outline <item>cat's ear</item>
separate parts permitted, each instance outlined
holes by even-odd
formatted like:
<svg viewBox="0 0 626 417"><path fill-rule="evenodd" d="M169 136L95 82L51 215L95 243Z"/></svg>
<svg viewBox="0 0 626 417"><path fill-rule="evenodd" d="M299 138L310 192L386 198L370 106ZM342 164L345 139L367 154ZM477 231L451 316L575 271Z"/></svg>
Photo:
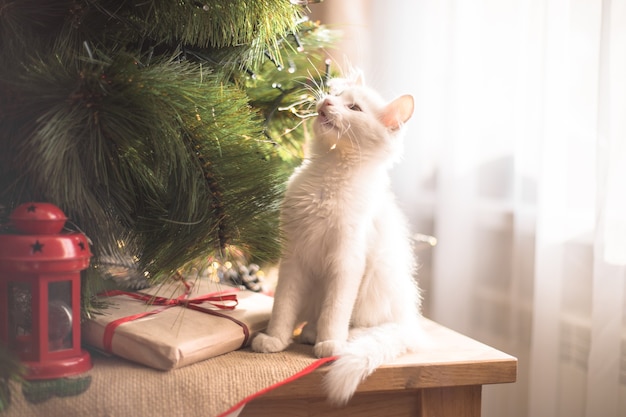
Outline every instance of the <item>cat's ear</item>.
<svg viewBox="0 0 626 417"><path fill-rule="evenodd" d="M353 77L353 84L357 86L365 86L365 77L363 73L360 69L356 69L354 74Z"/></svg>
<svg viewBox="0 0 626 417"><path fill-rule="evenodd" d="M403 95L394 100L385 107L380 117L380 119L386 127L392 130L396 130L409 120L413 113L414 109L414 98L410 95Z"/></svg>

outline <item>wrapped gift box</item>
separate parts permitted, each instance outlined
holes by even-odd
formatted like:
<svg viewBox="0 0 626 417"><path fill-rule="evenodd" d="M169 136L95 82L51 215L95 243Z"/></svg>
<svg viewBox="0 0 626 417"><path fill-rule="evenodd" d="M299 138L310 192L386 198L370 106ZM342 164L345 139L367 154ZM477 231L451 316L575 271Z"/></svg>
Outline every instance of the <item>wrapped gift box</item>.
<svg viewBox="0 0 626 417"><path fill-rule="evenodd" d="M193 281L181 281L136 292L113 291L104 295L109 306L102 313L84 322L82 332L84 341L96 348L157 369L166 370L177 368L239 349L249 342L254 333L264 330L267 326L274 299L266 295L219 284L206 279L198 279Z"/></svg>

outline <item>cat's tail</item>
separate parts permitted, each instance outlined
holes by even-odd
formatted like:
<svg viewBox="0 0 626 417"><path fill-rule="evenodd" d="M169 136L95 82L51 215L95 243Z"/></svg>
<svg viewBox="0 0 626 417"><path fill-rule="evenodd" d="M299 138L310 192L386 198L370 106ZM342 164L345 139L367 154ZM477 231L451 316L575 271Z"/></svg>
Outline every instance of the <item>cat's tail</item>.
<svg viewBox="0 0 626 417"><path fill-rule="evenodd" d="M393 323L389 323L365 329L358 329L350 338L344 351L330 367L323 381L324 386L329 402L335 405L345 405L353 395L360 383L370 375L381 365L388 362L409 351L413 351L428 344L426 335L419 325L410 326L410 331L404 326Z"/></svg>

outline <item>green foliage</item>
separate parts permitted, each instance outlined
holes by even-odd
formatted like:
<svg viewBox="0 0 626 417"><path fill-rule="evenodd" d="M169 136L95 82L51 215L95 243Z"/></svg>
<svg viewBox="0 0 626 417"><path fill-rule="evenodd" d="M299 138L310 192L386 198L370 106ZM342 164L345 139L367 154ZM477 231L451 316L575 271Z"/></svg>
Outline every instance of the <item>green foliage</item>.
<svg viewBox="0 0 626 417"><path fill-rule="evenodd" d="M7 410L11 403L11 392L9 382L11 379L21 381L25 371L23 367L19 362L1 343L0 345L0 412Z"/></svg>
<svg viewBox="0 0 626 417"><path fill-rule="evenodd" d="M188 1L154 0L134 4L132 8L124 7L124 16L147 37L154 39L159 43L172 44L180 43L200 47L222 48L248 45L252 48L257 48L251 56L256 57L267 48L276 49L279 35L286 33L294 28L294 13L300 12L287 1L280 0L248 1L244 0L214 1ZM114 10L118 2L109 2L107 9Z"/></svg>
<svg viewBox="0 0 626 417"><path fill-rule="evenodd" d="M85 376L44 380L35 380L26 382L22 386L22 393L26 401L32 404L40 404L54 397L66 398L67 397L80 395L86 391L91 386L92 378L90 374Z"/></svg>
<svg viewBox="0 0 626 417"><path fill-rule="evenodd" d="M108 0L0 0L0 44L4 43L4 51L13 50L6 56L18 58L23 50L32 50L35 43L45 47L46 43L62 38L64 43L76 49L81 48L85 42L92 47L109 51L122 49L137 53L150 52L144 56L149 64L151 54L171 55L175 51L201 55L206 64L218 67L223 74L229 74L234 70L246 67L254 69L263 62L266 52L272 55L277 54L284 36L297 30L297 21L303 14L303 9L292 5L288 0L265 0L261 1L235 0L222 1L218 0L147 0L139 2Z"/></svg>
<svg viewBox="0 0 626 417"><path fill-rule="evenodd" d="M261 65L253 78L247 77L245 81L246 92L252 106L261 110L265 120L266 134L270 140L277 145L277 150L282 159L287 162L290 169L299 164L303 156L302 145L308 119L315 115L315 102L322 91L325 80L328 76L326 58L324 54L319 53L319 48L331 46L336 37L335 33L315 23L306 21L300 25L297 34L300 50L293 47L294 43L285 42L279 52L282 59L282 70L278 71L276 65L268 60Z"/></svg>
<svg viewBox="0 0 626 417"><path fill-rule="evenodd" d="M96 254L103 249L108 254L119 241L132 248L140 248L139 258L149 260L145 265L149 271L169 273L177 268L181 258L194 257L206 249L218 250L227 243L236 244L251 222L261 220L272 212L277 193L276 161L271 148L261 140L262 123L250 109L245 95L237 87L224 85L200 64L169 59L141 68L133 58L120 53L114 58L59 60L57 52L52 60L34 62L24 68L13 87L20 97L12 102L16 114L29 114L28 133L18 136L2 132L2 137L20 138L13 146L17 152L4 162L26 180L19 189L4 185L12 194L27 193L36 198L65 203L62 207L75 222L88 225L90 219L107 219L82 229L96 242ZM267 248L249 247L261 255ZM3 120L2 126L13 125Z"/></svg>
<svg viewBox="0 0 626 417"><path fill-rule="evenodd" d="M278 254L277 205L286 176L301 156L305 130L297 128L312 110L316 87L324 80L324 47L332 42L332 34L316 24L299 21L303 11L286 0L176 1L158 0L137 2L97 0L0 0L0 204L10 208L30 199L57 203L79 229L92 238L94 257L86 286L87 294L101 286L92 282L99 275L98 268L107 256L130 257L156 282L189 264L210 257L223 257L229 247L237 247L256 261L275 260Z"/></svg>

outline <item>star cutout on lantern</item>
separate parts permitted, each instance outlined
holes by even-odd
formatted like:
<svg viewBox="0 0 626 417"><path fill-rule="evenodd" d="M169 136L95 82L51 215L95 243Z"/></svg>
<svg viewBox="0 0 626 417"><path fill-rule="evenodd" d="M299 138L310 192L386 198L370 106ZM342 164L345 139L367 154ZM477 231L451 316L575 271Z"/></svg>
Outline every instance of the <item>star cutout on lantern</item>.
<svg viewBox="0 0 626 417"><path fill-rule="evenodd" d="M39 252L43 252L43 248L44 244L41 244L38 240L32 245L31 245L33 253Z"/></svg>
<svg viewBox="0 0 626 417"><path fill-rule="evenodd" d="M27 207L27 212L35 212L37 207L33 204Z"/></svg>

